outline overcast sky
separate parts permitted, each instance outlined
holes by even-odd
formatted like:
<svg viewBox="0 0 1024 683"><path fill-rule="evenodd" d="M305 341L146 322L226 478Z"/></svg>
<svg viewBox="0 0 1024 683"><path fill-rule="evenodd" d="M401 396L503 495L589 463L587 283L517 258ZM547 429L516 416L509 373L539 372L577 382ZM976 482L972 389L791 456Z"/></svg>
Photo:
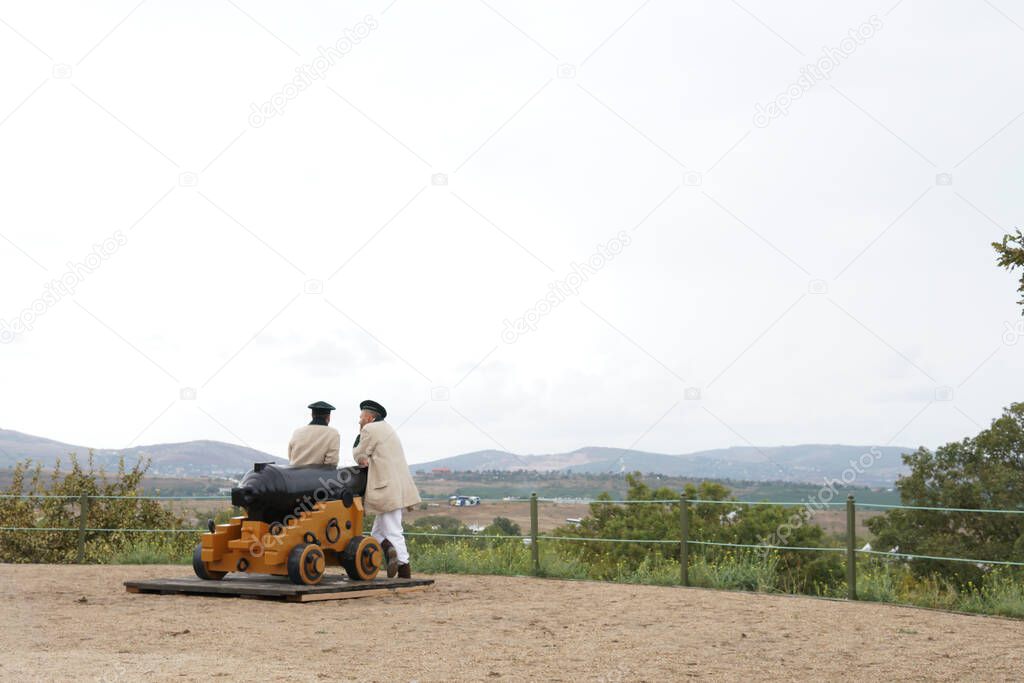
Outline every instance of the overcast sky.
<svg viewBox="0 0 1024 683"><path fill-rule="evenodd" d="M97 5L0 2L0 427L104 448L193 439L220 439L283 455L292 429L308 421L307 403L324 399L339 407L332 424L353 439L358 401L372 397L387 407L412 463L489 447L534 454L599 444L673 453L746 444L848 443L933 446L975 433L1021 394L1024 344L1013 275L997 270L990 243L1021 223L1024 137L1024 9L1006 0L848 2L515 2L491 0L318 3L125 1Z"/></svg>

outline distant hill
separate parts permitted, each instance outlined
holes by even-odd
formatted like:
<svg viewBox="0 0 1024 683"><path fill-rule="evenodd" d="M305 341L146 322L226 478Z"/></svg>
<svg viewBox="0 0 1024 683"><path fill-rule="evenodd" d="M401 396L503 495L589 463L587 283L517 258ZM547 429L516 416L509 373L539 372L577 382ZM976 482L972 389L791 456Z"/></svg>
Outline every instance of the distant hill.
<svg viewBox="0 0 1024 683"><path fill-rule="evenodd" d="M521 455L495 450L479 451L412 465L410 469L428 471L437 468L446 468L456 471L513 470L554 471L570 471L582 473L598 473L632 471L698 478L733 479L752 481L785 481L821 483L824 478L843 478L843 472L873 447L865 446L808 444L804 445L768 447L735 447L675 455L604 447L585 447L566 453L538 455ZM896 447L878 447L876 451L880 455L856 477L856 484L863 486L891 486L897 477L906 471L900 456L916 449Z"/></svg>
<svg viewBox="0 0 1024 683"><path fill-rule="evenodd" d="M92 448L96 464L109 470L115 468L122 455L129 468L142 457L151 459L150 475L230 477L239 475L251 469L253 463L280 460L274 456L251 448L217 441L200 440L180 443L147 445L118 450L114 449ZM52 468L58 458L66 464L70 453L74 453L81 461L88 457L90 447L69 444L11 430L0 429L0 468L11 467L17 462L28 459L38 462L45 468Z"/></svg>
<svg viewBox="0 0 1024 683"><path fill-rule="evenodd" d="M566 471L597 474L638 471L699 479L729 479L759 482L778 481L821 483L824 478L841 478L851 462L869 451L869 446L807 444L759 448L743 446L676 455L606 447L586 447L565 453L521 455L498 450L482 450L411 465L412 471L445 468L455 471L524 470L543 472ZM254 462L279 460L275 456L250 448L222 442L202 440L168 444L157 444L121 449L92 448L96 463L109 470L116 467L121 455L129 466L144 456L152 460L149 475L179 477L236 477L249 470ZM66 464L70 452L84 460L90 448L0 428L0 468L8 468L20 460L31 459L50 469L59 457ZM891 486L899 475L905 472L900 455L915 449L879 446L880 457L855 480L857 486Z"/></svg>

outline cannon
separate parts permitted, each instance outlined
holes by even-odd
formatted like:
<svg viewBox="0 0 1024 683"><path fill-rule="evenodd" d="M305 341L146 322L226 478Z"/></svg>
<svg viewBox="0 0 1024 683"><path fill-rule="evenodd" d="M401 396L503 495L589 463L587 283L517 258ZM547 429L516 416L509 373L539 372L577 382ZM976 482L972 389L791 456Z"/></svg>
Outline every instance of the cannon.
<svg viewBox="0 0 1024 683"><path fill-rule="evenodd" d="M231 491L232 504L245 509L246 515L231 518L226 524L214 524L211 519L193 554L193 569L200 579L219 580L233 571L288 576L292 583L310 585L319 583L328 566L342 566L350 579L365 581L374 579L382 564L383 553L380 543L372 537L362 535L364 512L363 501L366 485L366 469L355 467L337 469L330 467L292 467L270 463L257 463Z"/></svg>

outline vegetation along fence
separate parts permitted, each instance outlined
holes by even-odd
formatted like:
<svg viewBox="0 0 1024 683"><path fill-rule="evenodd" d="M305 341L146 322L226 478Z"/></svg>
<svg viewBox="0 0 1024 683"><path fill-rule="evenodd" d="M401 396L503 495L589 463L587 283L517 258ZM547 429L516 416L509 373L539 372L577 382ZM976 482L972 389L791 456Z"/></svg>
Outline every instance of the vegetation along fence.
<svg viewBox="0 0 1024 683"><path fill-rule="evenodd" d="M678 546L679 584L689 586L690 550L695 546L734 548L746 550L821 553L843 553L845 557L847 599L857 600L857 555L889 557L900 561L925 560L972 564L979 567L998 566L1023 567L1024 562L989 559L928 555L900 552L898 548L888 551L876 550L869 547L858 548L856 538L857 503L851 494L844 503L816 503L818 507L846 508L845 547L802 546L771 543L737 543L691 538L692 506L701 505L805 507L804 502L713 500L681 496L677 499L587 500L571 502L598 505L678 505L678 538L613 538L540 534L538 508L541 503L561 503L565 500L541 498L534 494L528 499L503 499L494 503L530 503L530 525L528 534L521 536L468 533L445 533L433 531L407 531L407 536L422 537L520 540L529 544L532 571L536 576L542 574L540 546L546 542L644 544L667 546ZM78 505L77 526L0 526L0 532L77 533L77 562L82 563L86 561L86 542L89 534L108 533L198 534L206 530L202 528L117 528L89 526L90 508L99 501L228 501L227 496L56 495L44 494L0 494L0 499L66 501L66 505ZM1024 514L1024 510L957 508L860 503L861 508L885 510L911 510L999 515Z"/></svg>

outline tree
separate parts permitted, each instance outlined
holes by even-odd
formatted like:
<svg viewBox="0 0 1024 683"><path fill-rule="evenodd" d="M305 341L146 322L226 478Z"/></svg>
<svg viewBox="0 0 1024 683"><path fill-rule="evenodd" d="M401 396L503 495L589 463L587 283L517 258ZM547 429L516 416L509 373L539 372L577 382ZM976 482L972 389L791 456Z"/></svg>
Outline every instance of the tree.
<svg viewBox="0 0 1024 683"><path fill-rule="evenodd" d="M648 559L675 560L678 556L678 544L664 543L653 544L609 543L608 539L678 540L680 532L680 492L664 487L653 489L644 483L639 472L627 476L627 501L670 501L618 505L601 501L610 499L606 493L599 496L599 501L591 504L591 514L575 527L560 527L555 534L606 540L563 543L564 551L573 554L590 566L595 578L613 578L621 566L635 566ZM746 505L732 500L730 489L719 483L704 481L698 485L686 484L684 493L687 499L709 501L691 504L690 540L758 546L767 538L782 546L827 547L834 546L819 526L806 523L806 511L774 505ZM840 579L842 572L836 553L814 553L784 550L779 553L780 580L787 589L812 592L821 584L833 584ZM713 557L733 550L716 546L703 546L698 552ZM777 532L784 525L791 530L781 538Z"/></svg>
<svg viewBox="0 0 1024 683"><path fill-rule="evenodd" d="M457 518L449 515L429 515L420 518L414 521L411 526L418 530L449 534L462 534L469 533L469 529Z"/></svg>
<svg viewBox="0 0 1024 683"><path fill-rule="evenodd" d="M1018 227L1014 233L1004 235L1002 241L991 243L998 255L997 265L1011 271L1019 267L1024 268L1024 235ZM1024 272L1022 272L1020 283L1017 289L1022 298L1017 302L1024 307ZM1024 308L1021 313L1024 315Z"/></svg>
<svg viewBox="0 0 1024 683"><path fill-rule="evenodd" d="M917 506L977 509L1024 509L1024 403L1014 403L977 436L945 444L933 452L924 447L902 457L912 472L896 481L904 505ZM898 547L901 552L937 556L992 560L1024 561L1024 514L1009 514L924 510L894 510L866 522L882 549ZM965 581L977 579L984 571L971 563L915 561L912 566L919 575L936 572Z"/></svg>
<svg viewBox="0 0 1024 683"><path fill-rule="evenodd" d="M413 535L416 543L432 545L442 545L455 539L446 536L452 535L456 536L471 535L472 531L457 518L447 515L427 515L416 520L406 527L415 534L424 533L441 534L445 536L423 536Z"/></svg>
<svg viewBox="0 0 1024 683"><path fill-rule="evenodd" d="M514 536L521 536L521 529L519 525L506 517L499 516L494 518L491 524L486 527L481 534L485 535Z"/></svg>

